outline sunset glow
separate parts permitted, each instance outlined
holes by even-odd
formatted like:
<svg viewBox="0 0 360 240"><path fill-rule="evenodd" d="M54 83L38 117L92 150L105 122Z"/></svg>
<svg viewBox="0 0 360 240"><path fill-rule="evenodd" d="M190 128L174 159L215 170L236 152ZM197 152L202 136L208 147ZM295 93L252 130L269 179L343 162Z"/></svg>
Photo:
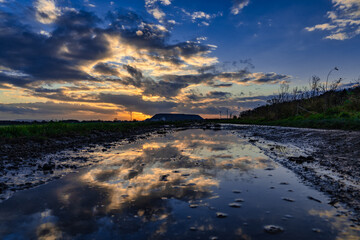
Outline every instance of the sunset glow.
<svg viewBox="0 0 360 240"><path fill-rule="evenodd" d="M324 82L329 70L338 65L340 70L331 74L331 80L342 77L342 84L349 84L359 77L360 48L352 46L359 46L360 24L360 0L287 1L243 0L213 1L147 0L102 1L98 0L78 0L74 1L56 0L1 0L0 8L0 120L28 119L37 120L59 120L64 119L101 120L143 120L157 113L179 113L198 114L205 118L217 118L221 114L237 115L242 111L262 105L277 92L280 84L285 83L291 86L307 86L311 75L319 75Z"/></svg>

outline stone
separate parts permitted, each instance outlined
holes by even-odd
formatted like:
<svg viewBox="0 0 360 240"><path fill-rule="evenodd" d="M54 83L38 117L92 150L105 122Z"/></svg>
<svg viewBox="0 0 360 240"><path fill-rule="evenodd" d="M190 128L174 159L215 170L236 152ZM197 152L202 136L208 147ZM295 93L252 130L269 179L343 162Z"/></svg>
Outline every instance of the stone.
<svg viewBox="0 0 360 240"><path fill-rule="evenodd" d="M238 203L231 203L230 202L229 207L236 208L240 208L242 205Z"/></svg>
<svg viewBox="0 0 360 240"><path fill-rule="evenodd" d="M291 202L295 202L295 200L290 198L283 197L282 199L285 201Z"/></svg>
<svg viewBox="0 0 360 240"><path fill-rule="evenodd" d="M267 225L265 226L264 227L264 231L271 234L277 234L283 232L284 230L281 226L273 225Z"/></svg>
<svg viewBox="0 0 360 240"><path fill-rule="evenodd" d="M217 218L225 218L229 215L228 214L220 212L217 212L216 215Z"/></svg>
<svg viewBox="0 0 360 240"><path fill-rule="evenodd" d="M196 208L200 206L197 204L190 204L189 207L192 208Z"/></svg>

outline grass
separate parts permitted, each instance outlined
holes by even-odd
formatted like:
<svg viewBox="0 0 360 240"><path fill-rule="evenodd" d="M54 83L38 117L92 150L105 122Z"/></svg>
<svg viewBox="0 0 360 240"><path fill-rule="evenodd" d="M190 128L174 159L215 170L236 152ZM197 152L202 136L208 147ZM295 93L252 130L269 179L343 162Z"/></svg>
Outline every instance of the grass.
<svg viewBox="0 0 360 240"><path fill-rule="evenodd" d="M132 130L163 125L165 123L155 122L93 122L75 123L53 122L39 124L37 123L22 125L12 125L4 126L0 127L0 139L7 140L23 138L26 139L41 139L52 138L80 136L87 136L93 133L100 132L115 132L124 133L132 131Z"/></svg>
<svg viewBox="0 0 360 240"><path fill-rule="evenodd" d="M249 124L268 125L314 128L329 129L360 130L360 87L359 87L337 91L328 91L313 97L279 102L274 100L272 104L265 105L242 113L239 119L233 120L226 120L226 122ZM288 99L291 99L290 94Z"/></svg>
<svg viewBox="0 0 360 240"><path fill-rule="evenodd" d="M298 115L281 119L254 118L227 119L220 120L217 122L222 123L245 124L262 125L279 126L294 127L305 128L328 129L354 130L359 131L360 129L360 114L357 112L345 112L341 112L332 114L326 113L316 113L304 115Z"/></svg>

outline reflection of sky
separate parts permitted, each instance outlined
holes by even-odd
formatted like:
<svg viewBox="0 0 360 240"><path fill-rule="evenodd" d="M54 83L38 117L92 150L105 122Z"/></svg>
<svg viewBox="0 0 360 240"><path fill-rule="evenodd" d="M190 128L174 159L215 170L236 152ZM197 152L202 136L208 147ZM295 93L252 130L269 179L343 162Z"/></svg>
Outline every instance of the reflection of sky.
<svg viewBox="0 0 360 240"><path fill-rule="evenodd" d="M155 137L127 145L116 145L104 152L100 150L93 153L85 152L79 154L92 156L100 162L95 166L37 188L17 193L11 198L0 205L0 238L11 239L26 239L30 238L49 239L110 239L114 238L129 239L193 239L197 237L204 239L214 236L230 239L237 237L245 239L269 239L262 229L262 225L275 224L285 227L285 232L277 236L277 239L336 239L350 239L358 234L346 217L335 216L339 211L327 205L309 200L306 196L312 196L326 203L326 197L300 183L294 175L262 154L259 149L233 134L218 131L186 130L163 137ZM227 206L237 198L243 199L242 207L234 209ZM214 216L217 211L228 213L228 217L220 220ZM292 203L284 201L283 197L295 199ZM313 227L321 229L320 233L312 232ZM197 229L191 232L190 227ZM279 184L286 181L287 185Z"/></svg>
<svg viewBox="0 0 360 240"><path fill-rule="evenodd" d="M339 234L336 239L339 240L355 240L360 238L360 226L356 225L351 225L347 224L346 212L342 213L338 213L335 209L329 210L322 210L324 211L312 209L309 212L309 214L314 216L318 216L324 219L325 221L330 222L332 228L335 229L340 229L342 230ZM359 235L357 236L353 234L357 232Z"/></svg>
<svg viewBox="0 0 360 240"><path fill-rule="evenodd" d="M210 187L219 186L219 180L215 179L217 170L238 168L244 171L256 168L263 168L267 166L268 160L258 152L249 144L239 144L239 140L234 136L225 136L214 134L215 132L205 134L200 130L193 130L194 134L187 135L186 132L180 132L176 134L176 138L173 142L154 140L135 147L136 149L130 149L117 155L117 159L110 162L106 161L106 165L101 164L97 167L91 170L82 176L82 180L90 184L100 187L108 189L111 193L109 209L121 208L123 204L127 204L140 198L158 198L162 196L173 197L178 199L191 198L198 198L211 194ZM193 190L193 196L188 195ZM138 153L137 149L141 149L142 151Z"/></svg>

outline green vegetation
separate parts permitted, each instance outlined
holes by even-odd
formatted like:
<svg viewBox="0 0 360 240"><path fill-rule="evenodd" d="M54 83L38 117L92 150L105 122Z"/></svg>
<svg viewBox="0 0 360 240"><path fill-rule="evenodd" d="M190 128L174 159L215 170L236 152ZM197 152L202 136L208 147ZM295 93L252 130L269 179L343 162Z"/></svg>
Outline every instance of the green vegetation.
<svg viewBox="0 0 360 240"><path fill-rule="evenodd" d="M325 91L321 92L316 89L306 93L302 92L297 94L290 94L287 90L280 91L280 95L269 101L267 105L263 106L241 113L239 119L224 121L227 122L249 124L272 125L283 126L316 128L333 129L360 130L360 87L356 87L339 91L335 90Z"/></svg>
<svg viewBox="0 0 360 240"><path fill-rule="evenodd" d="M0 139L4 140L9 139L9 140L22 138L27 139L41 139L52 138L65 137L82 136L86 136L90 135L94 133L105 132L114 132L125 133L130 132L137 129L141 129L149 127L155 127L163 125L165 123L155 122L81 122L77 123L55 122L50 122L48 123L37 123L21 125L10 125L4 126L0 128Z"/></svg>

